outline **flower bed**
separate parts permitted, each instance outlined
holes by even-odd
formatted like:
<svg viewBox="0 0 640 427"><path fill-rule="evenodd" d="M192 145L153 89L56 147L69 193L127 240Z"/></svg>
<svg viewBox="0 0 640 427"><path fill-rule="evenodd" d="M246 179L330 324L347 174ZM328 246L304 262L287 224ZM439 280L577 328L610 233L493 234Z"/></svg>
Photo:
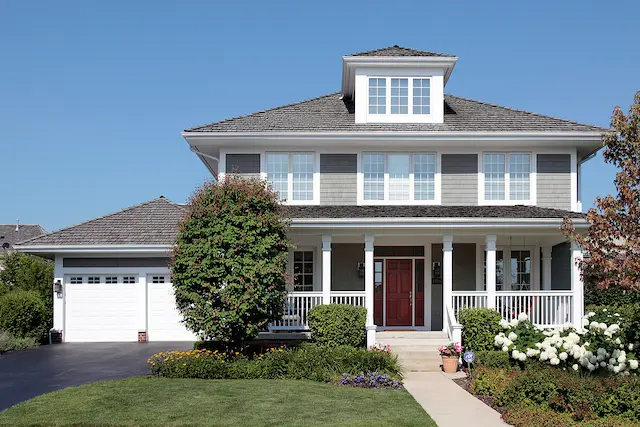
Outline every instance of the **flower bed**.
<svg viewBox="0 0 640 427"><path fill-rule="evenodd" d="M247 357L240 354L229 354L214 350L205 350L175 351L155 354L148 360L152 375L160 377L175 378L230 379L305 379L328 382L335 382L345 375L356 375L366 372L376 373L396 379L401 379L401 371L397 358L388 351L377 349L372 351L345 346L333 347L334 348L308 343L294 348L279 347L270 349L263 353Z"/></svg>
<svg viewBox="0 0 640 427"><path fill-rule="evenodd" d="M353 376L349 374L343 374L339 384L349 386L363 388L374 388L397 389L402 389L404 388L401 381L390 376L382 374L378 372L366 372Z"/></svg>
<svg viewBox="0 0 640 427"><path fill-rule="evenodd" d="M500 324L504 330L495 337L495 346L510 354L512 359L519 362L534 360L560 368L593 372L607 370L612 373L626 375L638 372L638 362L635 352L639 344L635 342L628 342L627 335L620 327L624 320L618 313L611 313L606 308L595 312L590 312L583 318L583 330L577 330L570 325L552 329L542 329L535 326L529 321L525 313L510 322L502 320Z"/></svg>

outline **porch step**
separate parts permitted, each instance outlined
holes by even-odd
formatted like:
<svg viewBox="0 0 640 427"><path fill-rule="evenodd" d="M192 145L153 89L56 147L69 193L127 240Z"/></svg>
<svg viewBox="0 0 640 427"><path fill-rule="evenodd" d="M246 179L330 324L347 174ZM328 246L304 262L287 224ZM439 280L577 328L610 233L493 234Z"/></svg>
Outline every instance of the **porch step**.
<svg viewBox="0 0 640 427"><path fill-rule="evenodd" d="M384 331L376 334L376 342L383 344L388 344L391 348L392 353L396 354L403 368L404 372L437 372L441 370L441 358L438 352L438 348L449 343L448 337L446 333L439 331Z"/></svg>
<svg viewBox="0 0 640 427"><path fill-rule="evenodd" d="M385 331L381 331L376 333L376 338L379 342L381 340L398 339L414 339L418 340L429 339L447 339L447 333L440 331L400 331L389 330Z"/></svg>

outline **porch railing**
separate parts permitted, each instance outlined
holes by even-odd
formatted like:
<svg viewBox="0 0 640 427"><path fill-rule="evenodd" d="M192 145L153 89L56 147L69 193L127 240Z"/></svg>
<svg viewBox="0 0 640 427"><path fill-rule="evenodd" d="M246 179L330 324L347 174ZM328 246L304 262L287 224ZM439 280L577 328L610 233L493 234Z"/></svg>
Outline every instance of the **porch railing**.
<svg viewBox="0 0 640 427"><path fill-rule="evenodd" d="M331 304L343 304L362 307L365 307L365 295L364 291L359 292L349 291L331 291Z"/></svg>
<svg viewBox="0 0 640 427"><path fill-rule="evenodd" d="M509 321L515 318L521 313L526 313L534 324L541 326L557 326L569 323L573 323L573 291L509 291L507 292L496 292L496 309L501 315L505 319Z"/></svg>
<svg viewBox="0 0 640 427"><path fill-rule="evenodd" d="M457 319L459 311L463 308L486 308L488 305L488 296L487 292L479 291L452 291L452 297L453 299L452 304L453 312Z"/></svg>
<svg viewBox="0 0 640 427"><path fill-rule="evenodd" d="M284 313L282 319L273 323L269 329L274 330L302 330L308 328L308 312L314 307L322 304L322 292L293 292L288 295L285 302Z"/></svg>

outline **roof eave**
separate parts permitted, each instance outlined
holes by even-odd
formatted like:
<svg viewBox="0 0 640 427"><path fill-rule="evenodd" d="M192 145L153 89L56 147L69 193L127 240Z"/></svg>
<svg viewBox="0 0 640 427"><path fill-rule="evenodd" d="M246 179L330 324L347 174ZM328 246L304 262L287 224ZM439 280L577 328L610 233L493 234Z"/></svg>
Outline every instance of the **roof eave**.
<svg viewBox="0 0 640 427"><path fill-rule="evenodd" d="M531 228L553 230L557 230L563 222L563 218L497 218L423 217L411 218L378 217L374 218L291 218L291 228L315 228L322 227L345 228L367 228L380 229L389 228L450 229L489 228L503 228L507 226L511 228ZM577 229L584 229L588 228L588 222L583 218L570 218Z"/></svg>
<svg viewBox="0 0 640 427"><path fill-rule="evenodd" d="M14 251L29 253L59 253L63 254L68 253L157 253L161 254L170 252L174 245L158 244L119 244L109 245L105 244L101 245L62 245L46 244L44 245L22 245L14 246Z"/></svg>

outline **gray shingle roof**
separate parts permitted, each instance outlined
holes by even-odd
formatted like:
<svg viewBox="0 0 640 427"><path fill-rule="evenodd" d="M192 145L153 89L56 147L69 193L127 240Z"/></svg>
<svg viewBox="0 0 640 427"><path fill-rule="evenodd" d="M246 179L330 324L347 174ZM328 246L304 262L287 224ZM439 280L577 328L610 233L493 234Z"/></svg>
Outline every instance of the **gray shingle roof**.
<svg viewBox="0 0 640 427"><path fill-rule="evenodd" d="M70 245L119 245L123 244L142 245L172 245L175 240L179 224L186 214L185 207L161 197L122 210L118 212L107 215L21 242L20 245L29 246Z"/></svg>
<svg viewBox="0 0 640 427"><path fill-rule="evenodd" d="M392 132L428 131L439 132L566 132L575 131L602 132L608 129L557 118L449 95L445 95L445 109L444 124L405 124L395 123L381 124L375 123L355 124L353 102L340 99L340 92L327 95L293 104L287 105L186 130L188 132L363 132L373 131Z"/></svg>
<svg viewBox="0 0 640 427"><path fill-rule="evenodd" d="M394 46L356 53L347 56L382 57L405 57L410 56L417 57L415 56L428 57L455 57L455 55L446 54L401 47L395 44Z"/></svg>
<svg viewBox="0 0 640 427"><path fill-rule="evenodd" d="M36 237L47 232L38 224L27 224L19 225L16 231L16 224L0 224L0 257L5 251L9 250L18 242ZM8 243L8 247L4 246Z"/></svg>
<svg viewBox="0 0 640 427"><path fill-rule="evenodd" d="M301 219L320 218L391 218L395 217L404 218L500 218L533 219L541 218L560 219L565 217L574 218L584 218L585 214L562 210L521 205L511 206L445 206L437 205L417 206L413 205L407 206L324 206L287 206L285 210L288 217Z"/></svg>

